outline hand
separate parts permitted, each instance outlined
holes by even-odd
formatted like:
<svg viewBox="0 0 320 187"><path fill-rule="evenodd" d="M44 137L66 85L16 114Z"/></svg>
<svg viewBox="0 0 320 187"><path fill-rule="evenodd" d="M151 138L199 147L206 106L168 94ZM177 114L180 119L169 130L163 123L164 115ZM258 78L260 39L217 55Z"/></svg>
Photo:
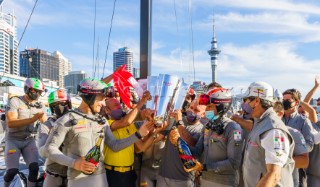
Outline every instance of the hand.
<svg viewBox="0 0 320 187"><path fill-rule="evenodd" d="M176 120L177 121L182 120L182 114L181 110L175 110L173 114L173 115Z"/></svg>
<svg viewBox="0 0 320 187"><path fill-rule="evenodd" d="M145 121L143 125L140 127L138 131L141 136L143 137L147 135L148 135L149 132L153 131L154 125L155 124L151 121Z"/></svg>
<svg viewBox="0 0 320 187"><path fill-rule="evenodd" d="M155 133L159 133L160 132L166 128L168 128L166 127L170 124L168 122L164 122L164 123L157 127L156 126Z"/></svg>
<svg viewBox="0 0 320 187"><path fill-rule="evenodd" d="M169 139L172 144L176 146L177 146L178 142L177 143L179 136L180 138L180 135L178 131L178 129L173 129L175 130L171 130L169 135Z"/></svg>
<svg viewBox="0 0 320 187"><path fill-rule="evenodd" d="M318 74L315 78L315 87L318 87L316 88L320 87L320 77Z"/></svg>
<svg viewBox="0 0 320 187"><path fill-rule="evenodd" d="M89 174L94 172L95 168L96 168L94 164L89 162L83 159L85 158L81 157L77 159L76 158L73 168L77 170L85 173L89 173Z"/></svg>
<svg viewBox="0 0 320 187"><path fill-rule="evenodd" d="M39 112L35 114L34 114L32 118L32 119L36 121L37 120L41 119L43 117L44 113L45 112Z"/></svg>
<svg viewBox="0 0 320 187"><path fill-rule="evenodd" d="M185 98L185 102L186 101L189 103L193 102L192 101L192 99L190 95L188 93Z"/></svg>
<svg viewBox="0 0 320 187"><path fill-rule="evenodd" d="M241 118L238 114L233 114L230 119L233 120Z"/></svg>
<svg viewBox="0 0 320 187"><path fill-rule="evenodd" d="M146 102L151 100L152 98L152 97L149 91L145 91L142 96L141 100L143 103L147 103Z"/></svg>
<svg viewBox="0 0 320 187"><path fill-rule="evenodd" d="M147 108L145 109L140 111L142 119L145 119L149 121L153 121L154 115L154 111L150 110L152 109Z"/></svg>

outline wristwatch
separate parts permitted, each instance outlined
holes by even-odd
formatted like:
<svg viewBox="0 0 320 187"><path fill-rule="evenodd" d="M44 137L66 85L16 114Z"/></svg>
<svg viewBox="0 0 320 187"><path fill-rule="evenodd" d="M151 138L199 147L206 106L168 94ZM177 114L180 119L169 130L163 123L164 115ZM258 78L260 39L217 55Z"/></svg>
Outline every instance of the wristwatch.
<svg viewBox="0 0 320 187"><path fill-rule="evenodd" d="M177 126L179 126L180 125L185 127L184 122L182 120L178 120L177 122Z"/></svg>

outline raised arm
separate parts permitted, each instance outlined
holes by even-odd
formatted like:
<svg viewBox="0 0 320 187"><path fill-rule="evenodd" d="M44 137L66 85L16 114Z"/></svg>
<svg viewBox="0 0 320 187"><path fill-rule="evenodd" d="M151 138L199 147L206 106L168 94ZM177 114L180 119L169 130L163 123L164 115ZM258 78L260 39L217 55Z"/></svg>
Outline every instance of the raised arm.
<svg viewBox="0 0 320 187"><path fill-rule="evenodd" d="M306 102L300 102L300 106L307 112L308 112L309 116L308 115L309 120L313 123L316 123L318 120L317 113L315 109L309 104Z"/></svg>
<svg viewBox="0 0 320 187"><path fill-rule="evenodd" d="M148 134L151 129L150 124L151 122L146 121L135 134L132 135L127 138L117 140L112 133L112 132L109 126L106 126L105 129L105 143L113 152L117 152L131 145L136 142L143 137L144 137Z"/></svg>
<svg viewBox="0 0 320 187"><path fill-rule="evenodd" d="M313 88L309 91L304 100L304 102L309 103L310 103L311 100L316 91L320 86L320 77L318 74L315 78L315 84Z"/></svg>
<svg viewBox="0 0 320 187"><path fill-rule="evenodd" d="M115 120L111 125L110 123L111 129L112 131L128 126L133 123L144 104L151 98L150 91L149 93L148 91L144 93L141 100L138 102L137 106L130 111L127 115L120 120Z"/></svg>

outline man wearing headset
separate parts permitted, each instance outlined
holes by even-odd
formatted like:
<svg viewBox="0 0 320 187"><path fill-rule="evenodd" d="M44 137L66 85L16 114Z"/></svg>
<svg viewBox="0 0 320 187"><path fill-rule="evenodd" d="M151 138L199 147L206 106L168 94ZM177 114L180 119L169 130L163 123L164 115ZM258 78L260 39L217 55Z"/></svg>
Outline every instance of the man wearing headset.
<svg viewBox="0 0 320 187"><path fill-rule="evenodd" d="M48 119L45 113L45 108L42 104L37 101L38 99L45 90L44 84L38 79L34 78L26 78L24 89L25 95L18 97L13 97L9 100L6 111L7 127L8 125L7 139L5 147L5 163L7 167L6 172L4 176L4 186L9 187L11 182L19 171L19 160L21 153L29 169L29 173L27 185L29 187L35 186L35 182L37 181L39 168L38 161L39 156L38 149L36 145L35 136L37 131L37 127L40 121L42 123Z"/></svg>

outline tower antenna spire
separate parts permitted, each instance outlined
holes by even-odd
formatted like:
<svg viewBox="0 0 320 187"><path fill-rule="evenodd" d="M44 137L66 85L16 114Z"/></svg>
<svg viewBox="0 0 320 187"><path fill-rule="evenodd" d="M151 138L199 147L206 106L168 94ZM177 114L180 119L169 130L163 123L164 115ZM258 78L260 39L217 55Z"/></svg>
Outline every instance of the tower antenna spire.
<svg viewBox="0 0 320 187"><path fill-rule="evenodd" d="M217 45L217 41L215 31L215 26L214 11L213 13L213 17L212 15L213 23L213 37L211 43L211 48L212 49L208 50L208 54L210 55L211 59L212 77L212 82L216 82L216 70L218 63L218 55L219 55L221 51L218 49Z"/></svg>

